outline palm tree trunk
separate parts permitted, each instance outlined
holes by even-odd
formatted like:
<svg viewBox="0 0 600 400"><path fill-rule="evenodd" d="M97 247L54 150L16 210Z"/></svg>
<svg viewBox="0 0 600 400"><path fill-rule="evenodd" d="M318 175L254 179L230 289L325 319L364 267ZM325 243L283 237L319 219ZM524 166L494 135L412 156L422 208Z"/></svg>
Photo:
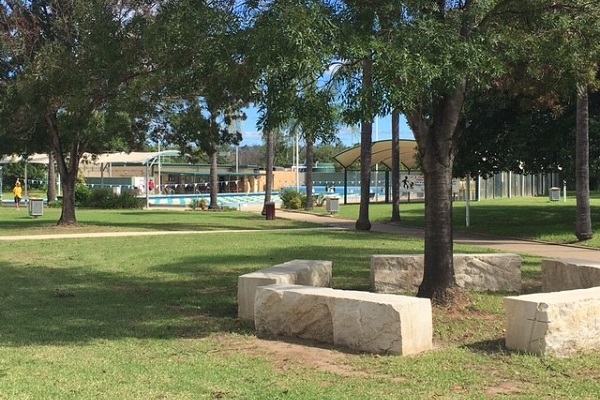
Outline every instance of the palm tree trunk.
<svg viewBox="0 0 600 400"><path fill-rule="evenodd" d="M265 187L265 197L263 206L262 215L266 215L266 204L271 202L272 191L273 187L273 179L274 157L274 151L275 133L273 129L269 129L266 136L267 146L266 178Z"/></svg>
<svg viewBox="0 0 600 400"><path fill-rule="evenodd" d="M209 155L210 161L210 200L209 209L216 210L220 208L218 204L218 199L219 185L218 176L217 169L218 171L217 156L217 151L215 146L213 146Z"/></svg>
<svg viewBox="0 0 600 400"><path fill-rule="evenodd" d="M312 135L308 134L306 138L306 171L305 175L306 181L306 193L307 197L306 210L312 210L314 206L312 192L313 194L313 176L314 154L314 141Z"/></svg>
<svg viewBox="0 0 600 400"><path fill-rule="evenodd" d="M361 191L359 214L358 220L356 221L355 228L358 230L371 230L371 224L369 218L370 189L371 171L372 131L372 119L367 119L363 116L361 123L361 186L360 193ZM367 58L363 60L363 74L362 91L366 99L369 96L373 87L373 63L371 59Z"/></svg>
<svg viewBox="0 0 600 400"><path fill-rule="evenodd" d="M399 128L400 110L396 107L392 113L392 169L391 173L392 179L392 211L391 222L398 222L401 220L400 213L400 135Z"/></svg>
<svg viewBox="0 0 600 400"><path fill-rule="evenodd" d="M591 217L589 179L589 126L588 103L588 87L582 85L578 87L577 103L576 132L576 230L575 234L579 241L590 240L593 236Z"/></svg>

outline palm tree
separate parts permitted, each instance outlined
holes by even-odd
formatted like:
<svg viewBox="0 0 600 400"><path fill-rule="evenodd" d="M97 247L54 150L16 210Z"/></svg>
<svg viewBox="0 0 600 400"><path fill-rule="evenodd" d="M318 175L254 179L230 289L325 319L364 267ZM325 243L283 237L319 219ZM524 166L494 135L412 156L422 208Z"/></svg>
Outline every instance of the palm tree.
<svg viewBox="0 0 600 400"><path fill-rule="evenodd" d="M589 130L588 107L588 89L587 85L578 85L576 116L576 231L575 233L579 241L589 240L593 236L591 220L589 177Z"/></svg>
<svg viewBox="0 0 600 400"><path fill-rule="evenodd" d="M399 108L395 108L392 113L392 211L391 222L397 222L401 220L399 208L400 200L400 141L399 122L400 112Z"/></svg>

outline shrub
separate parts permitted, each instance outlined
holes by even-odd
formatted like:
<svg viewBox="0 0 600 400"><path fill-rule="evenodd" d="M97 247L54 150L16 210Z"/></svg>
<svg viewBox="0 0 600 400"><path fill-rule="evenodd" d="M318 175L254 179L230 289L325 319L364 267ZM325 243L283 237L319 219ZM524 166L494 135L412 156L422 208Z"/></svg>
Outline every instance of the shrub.
<svg viewBox="0 0 600 400"><path fill-rule="evenodd" d="M89 187L82 183L78 183L76 184L75 193L75 205L78 206L87 206L87 204L90 198L92 191Z"/></svg>
<svg viewBox="0 0 600 400"><path fill-rule="evenodd" d="M120 195L115 198L114 208L129 209L142 209L145 205L145 199L139 198L131 191L123 191Z"/></svg>
<svg viewBox="0 0 600 400"><path fill-rule="evenodd" d="M62 206L62 201L60 200L54 200L56 201L52 201L48 202L47 207L50 208L61 208Z"/></svg>
<svg viewBox="0 0 600 400"><path fill-rule="evenodd" d="M307 196L302 193L294 189L283 189L279 195L282 201L282 208L287 209L300 209L305 207L307 200Z"/></svg>
<svg viewBox="0 0 600 400"><path fill-rule="evenodd" d="M116 195L113 193L111 188L100 187L102 188L97 188L92 191L85 206L94 208L98 208L105 209L114 208L115 200Z"/></svg>
<svg viewBox="0 0 600 400"><path fill-rule="evenodd" d="M92 190L85 204L80 204L83 206L92 208L107 209L136 209L143 208L144 204L144 199L138 198L132 191L124 191L119 195L114 194L111 188L102 187Z"/></svg>
<svg viewBox="0 0 600 400"><path fill-rule="evenodd" d="M207 208L207 203L205 199L192 199L192 200L189 205L193 210L199 209L204 210L208 209Z"/></svg>
<svg viewBox="0 0 600 400"><path fill-rule="evenodd" d="M302 199L299 197L293 197L289 202L289 209L301 209L302 207Z"/></svg>

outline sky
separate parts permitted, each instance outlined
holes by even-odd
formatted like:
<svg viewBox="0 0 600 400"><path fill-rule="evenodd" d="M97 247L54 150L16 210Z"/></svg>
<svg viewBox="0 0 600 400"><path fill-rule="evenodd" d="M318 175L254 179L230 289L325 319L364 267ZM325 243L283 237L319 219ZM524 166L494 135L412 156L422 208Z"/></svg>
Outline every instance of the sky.
<svg viewBox="0 0 600 400"><path fill-rule="evenodd" d="M256 124L258 116L256 109L251 108L246 110L247 118L241 125L243 139L240 145L245 146L262 145L262 133L257 129ZM391 115L379 117L373 127L373 141L391 139ZM353 130L348 128L342 128L338 135L344 145L351 146L360 143L360 130L357 128ZM414 139L413 133L409 127L404 116L400 117L400 135L401 139Z"/></svg>

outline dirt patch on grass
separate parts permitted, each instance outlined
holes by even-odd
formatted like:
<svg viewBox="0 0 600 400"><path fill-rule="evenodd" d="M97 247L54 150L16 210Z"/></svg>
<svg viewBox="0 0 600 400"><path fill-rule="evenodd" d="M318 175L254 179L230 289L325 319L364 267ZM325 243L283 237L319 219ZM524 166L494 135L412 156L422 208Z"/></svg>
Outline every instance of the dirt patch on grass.
<svg viewBox="0 0 600 400"><path fill-rule="evenodd" d="M265 357L272 363L278 372L284 372L289 370L305 368L338 375L343 377L370 378L379 377L366 371L355 369L351 364L351 358L359 354L349 351L336 349L320 343L283 338L279 340L273 340L247 337L242 341L231 342L231 337L219 335L218 339L224 345L218 350L214 350L223 353L230 352L255 357Z"/></svg>
<svg viewBox="0 0 600 400"><path fill-rule="evenodd" d="M491 397L509 395L517 394L522 392L522 388L523 384L520 382L510 381L506 381L508 382L503 382L496 386L488 388L485 393L486 397Z"/></svg>

